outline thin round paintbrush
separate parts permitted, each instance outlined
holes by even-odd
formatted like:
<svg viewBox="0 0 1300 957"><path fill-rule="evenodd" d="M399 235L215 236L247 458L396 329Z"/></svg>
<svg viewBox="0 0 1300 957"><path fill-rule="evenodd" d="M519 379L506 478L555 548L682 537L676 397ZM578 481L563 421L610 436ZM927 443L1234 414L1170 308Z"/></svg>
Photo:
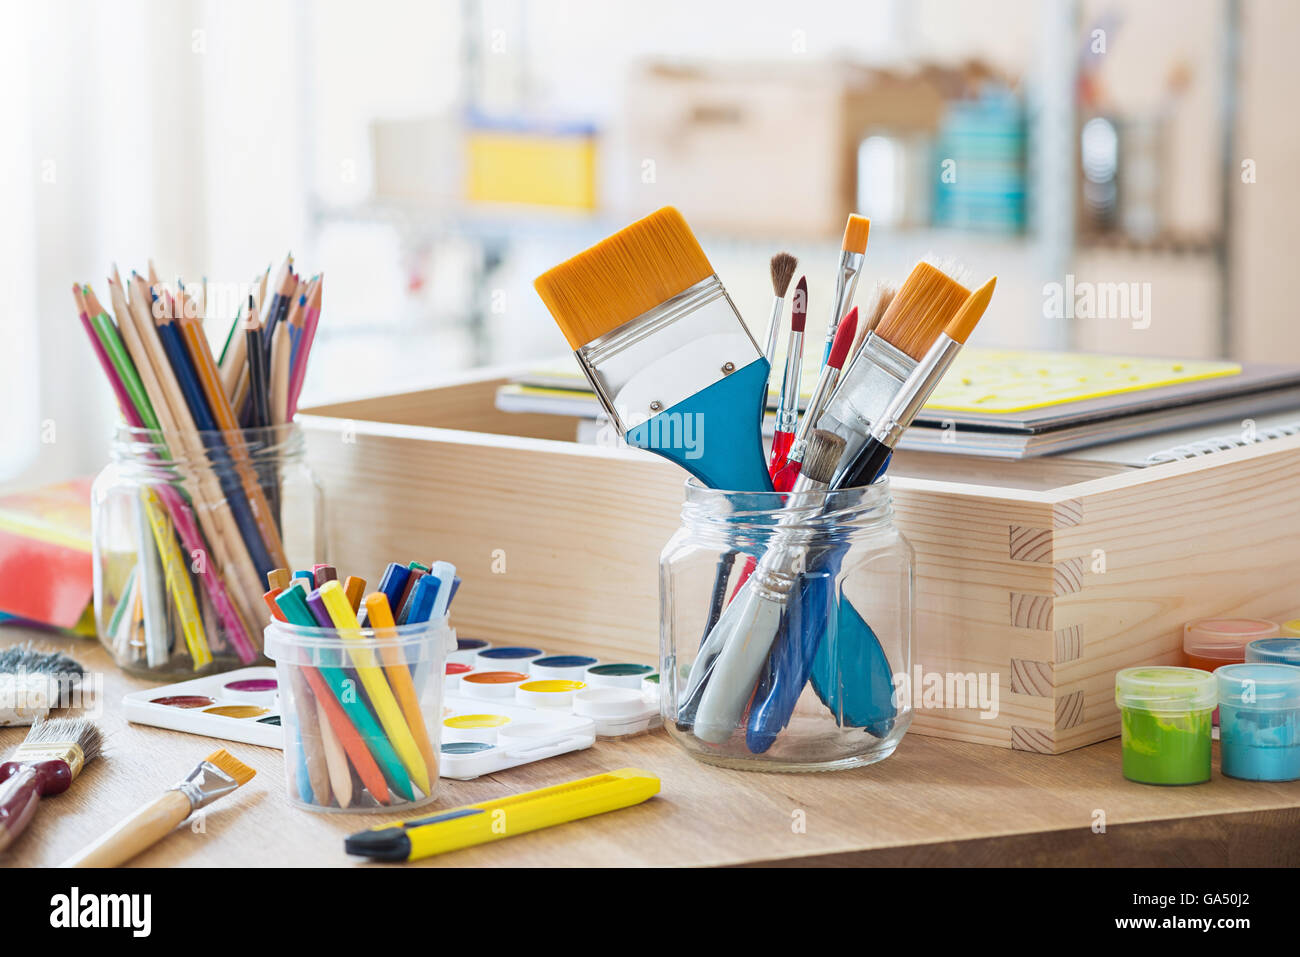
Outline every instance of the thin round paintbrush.
<svg viewBox="0 0 1300 957"><path fill-rule="evenodd" d="M88 847L62 863L62 867L115 867L124 863L165 837L193 812L232 792L253 778L255 771L222 749L209 755L192 770L189 775L106 833Z"/></svg>
<svg viewBox="0 0 1300 957"><path fill-rule="evenodd" d="M803 343L808 301L806 277L801 276L792 302L791 327L786 357L786 362L769 463L769 475L776 475L784 465L788 452L794 440L798 419L798 401L800 392L803 356Z"/></svg>
<svg viewBox="0 0 1300 957"><path fill-rule="evenodd" d="M773 475L774 488L778 491L788 491L792 489L809 443L809 438L835 388L856 332L858 311L855 306L840 324L829 358L822 369L782 468Z"/></svg>
<svg viewBox="0 0 1300 957"><path fill-rule="evenodd" d="M822 360L823 366L828 362L835 339L839 324L850 308L865 258L865 252L869 239L870 219L855 214L849 216L843 236L830 315Z"/></svg>
<svg viewBox="0 0 1300 957"><path fill-rule="evenodd" d="M65 792L88 764L101 754L102 748L102 733L96 724L84 718L61 718L37 722L7 762L0 764L0 852L8 847L29 823L41 799Z"/></svg>
<svg viewBox="0 0 1300 957"><path fill-rule="evenodd" d="M785 297L797 266L797 258L788 252L779 252L770 259L770 274L774 296L766 343L765 356L769 365L769 377L774 366L777 342L782 318Z"/></svg>

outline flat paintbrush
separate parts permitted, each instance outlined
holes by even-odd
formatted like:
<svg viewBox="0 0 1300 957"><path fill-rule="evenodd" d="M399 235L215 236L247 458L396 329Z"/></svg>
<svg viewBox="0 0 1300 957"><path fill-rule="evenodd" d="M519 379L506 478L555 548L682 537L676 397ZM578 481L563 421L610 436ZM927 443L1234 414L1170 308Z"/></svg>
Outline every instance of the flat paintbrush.
<svg viewBox="0 0 1300 957"><path fill-rule="evenodd" d="M874 331L867 335L862 346L842 375L838 387L815 425L835 432L846 440L845 462L854 457L865 442L870 430L934 341L951 320L971 292L952 274L963 275L962 271L954 267L942 268L927 261L916 266L893 298Z"/></svg>
<svg viewBox="0 0 1300 957"><path fill-rule="evenodd" d="M85 669L80 663L62 653L37 651L29 643L9 647L0 652L0 727L30 725L47 717L51 709L66 705L65 696L85 677Z"/></svg>
<svg viewBox="0 0 1300 957"><path fill-rule="evenodd" d="M184 778L106 833L88 847L62 863L62 867L118 867L165 837L192 813L231 793L253 778L256 772L223 750L219 750L209 755Z"/></svg>
<svg viewBox="0 0 1300 957"><path fill-rule="evenodd" d="M35 723L23 743L16 748L9 760L0 765L0 852L8 847L29 823L43 797L58 795L66 791L88 763L100 755L102 748L102 733L96 724L84 718L59 718Z"/></svg>
<svg viewBox="0 0 1300 957"><path fill-rule="evenodd" d="M866 443L836 480L844 487L855 487L873 482L883 470L897 442L919 412L953 361L987 308L996 283L994 276L971 294L944 331L936 340L890 404L873 427Z"/></svg>
<svg viewBox="0 0 1300 957"><path fill-rule="evenodd" d="M618 434L633 446L648 449L682 466L709 487L738 491L768 491L772 488L763 453L759 424L766 397L769 366L683 217L677 210L667 206L537 277L534 287L570 343L582 369Z"/></svg>

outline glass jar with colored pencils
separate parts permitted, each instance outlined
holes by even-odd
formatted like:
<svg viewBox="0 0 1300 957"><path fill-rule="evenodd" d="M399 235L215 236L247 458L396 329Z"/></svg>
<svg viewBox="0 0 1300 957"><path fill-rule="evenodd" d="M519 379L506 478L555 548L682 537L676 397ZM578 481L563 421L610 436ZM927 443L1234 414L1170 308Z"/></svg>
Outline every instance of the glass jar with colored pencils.
<svg viewBox="0 0 1300 957"><path fill-rule="evenodd" d="M98 635L120 666L133 673L160 678L194 677L264 661L261 635L269 616L264 599L267 573L273 569L306 567L323 560L325 546L323 492L305 459L305 438L293 423L262 428L172 431L120 426L112 443L110 464L98 475L92 490L94 601Z"/></svg>
<svg viewBox="0 0 1300 957"><path fill-rule="evenodd" d="M670 736L693 756L706 763L751 770L785 771L845 769L872 763L891 755L910 723L914 573L912 548L895 526L887 478L868 486L827 491L731 492L705 488L693 479L687 483L681 526L660 555L661 712Z"/></svg>

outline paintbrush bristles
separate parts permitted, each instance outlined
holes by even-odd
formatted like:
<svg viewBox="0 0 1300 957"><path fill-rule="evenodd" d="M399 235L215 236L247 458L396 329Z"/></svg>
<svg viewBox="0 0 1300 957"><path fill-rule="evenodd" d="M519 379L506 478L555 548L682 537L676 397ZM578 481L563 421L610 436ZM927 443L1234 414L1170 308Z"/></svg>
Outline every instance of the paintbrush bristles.
<svg viewBox="0 0 1300 957"><path fill-rule="evenodd" d="M971 292L939 268L927 262L920 262L901 286L884 313L876 330L876 334L913 359L921 359L934 341L948 324Z"/></svg>
<svg viewBox="0 0 1300 957"><path fill-rule="evenodd" d="M947 336L957 342L964 344L986 310L991 298L996 282L995 275L967 298L945 330Z"/></svg>
<svg viewBox="0 0 1300 957"><path fill-rule="evenodd" d="M857 333L851 349L851 355L856 356L867 336L877 328L884 313L892 302L896 294L897 288L891 283L878 281L873 290L872 295L865 310L861 314Z"/></svg>
<svg viewBox="0 0 1300 957"><path fill-rule="evenodd" d="M715 273L683 217L674 207L665 207L638 221L539 276L533 285L574 350L627 323Z"/></svg>
<svg viewBox="0 0 1300 957"><path fill-rule="evenodd" d="M805 330L808 300L808 292L806 278L802 275L796 287L796 291L791 306L791 331L801 333Z"/></svg>
<svg viewBox="0 0 1300 957"><path fill-rule="evenodd" d="M80 663L68 656L57 652L46 652L35 650L30 643L10 647L0 652L0 674L44 673L63 678L79 678L85 676L85 669Z"/></svg>
<svg viewBox="0 0 1300 957"><path fill-rule="evenodd" d="M102 751L102 732L96 724L86 718L56 718L38 722L32 726L23 743L23 747L50 745L77 745L81 751L83 766L100 755Z"/></svg>
<svg viewBox="0 0 1300 957"><path fill-rule="evenodd" d="M798 263L797 258L787 252L780 252L771 258L770 265L770 273L774 293L777 298L784 298L792 280Z"/></svg>
<svg viewBox="0 0 1300 957"><path fill-rule="evenodd" d="M213 765L235 781L237 786L242 786L255 776L255 770L242 763L222 748L206 757L205 761Z"/></svg>
<svg viewBox="0 0 1300 957"><path fill-rule="evenodd" d="M868 218L855 214L849 216L842 242L842 250L853 253L863 253L867 249L869 234L870 222Z"/></svg>
<svg viewBox="0 0 1300 957"><path fill-rule="evenodd" d="M835 433L815 428L809 441L801 467L801 475L820 484L829 484L833 477L846 444L845 439Z"/></svg>

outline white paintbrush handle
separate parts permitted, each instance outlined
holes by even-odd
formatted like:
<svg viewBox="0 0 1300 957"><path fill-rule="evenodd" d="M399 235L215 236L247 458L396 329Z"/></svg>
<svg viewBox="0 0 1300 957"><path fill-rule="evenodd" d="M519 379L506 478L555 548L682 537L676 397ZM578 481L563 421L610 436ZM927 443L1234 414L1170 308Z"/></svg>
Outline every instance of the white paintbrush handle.
<svg viewBox="0 0 1300 957"><path fill-rule="evenodd" d="M736 730L776 635L782 614L782 605L761 595L748 582L715 627L724 643L711 673L694 720L694 734L702 740L716 744L724 743Z"/></svg>

